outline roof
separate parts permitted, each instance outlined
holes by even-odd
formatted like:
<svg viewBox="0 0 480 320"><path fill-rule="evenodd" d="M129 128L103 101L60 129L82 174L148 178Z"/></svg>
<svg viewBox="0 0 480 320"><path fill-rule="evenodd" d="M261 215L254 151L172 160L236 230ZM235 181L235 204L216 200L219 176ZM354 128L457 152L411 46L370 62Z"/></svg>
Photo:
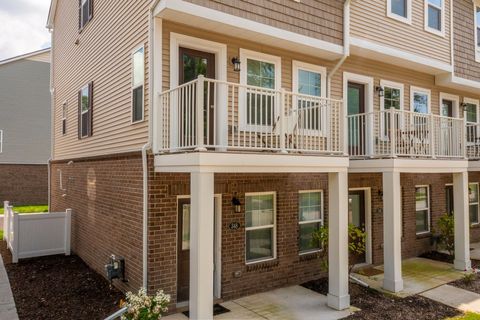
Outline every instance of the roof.
<svg viewBox="0 0 480 320"><path fill-rule="evenodd" d="M57 0L51 0L47 22L46 28L51 29L53 29L54 18L57 4Z"/></svg>
<svg viewBox="0 0 480 320"><path fill-rule="evenodd" d="M49 53L51 49L49 48L45 48L47 49L43 49L28 53L10 58L4 60L0 60L0 65L2 65L16 61L20 60L25 59L31 58L45 53Z"/></svg>

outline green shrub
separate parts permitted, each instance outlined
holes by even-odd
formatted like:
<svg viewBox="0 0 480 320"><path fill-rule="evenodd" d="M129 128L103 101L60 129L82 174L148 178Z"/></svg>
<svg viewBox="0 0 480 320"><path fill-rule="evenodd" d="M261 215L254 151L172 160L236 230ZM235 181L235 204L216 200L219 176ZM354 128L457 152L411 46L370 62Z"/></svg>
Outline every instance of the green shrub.
<svg viewBox="0 0 480 320"><path fill-rule="evenodd" d="M472 283L476 278L476 273L474 272L468 272L463 275L462 280L464 283L468 285Z"/></svg>
<svg viewBox="0 0 480 320"><path fill-rule="evenodd" d="M454 247L455 243L454 240L454 218L452 214L445 214L440 217L437 225L439 233L439 241L442 248L445 249L452 257L454 254Z"/></svg>

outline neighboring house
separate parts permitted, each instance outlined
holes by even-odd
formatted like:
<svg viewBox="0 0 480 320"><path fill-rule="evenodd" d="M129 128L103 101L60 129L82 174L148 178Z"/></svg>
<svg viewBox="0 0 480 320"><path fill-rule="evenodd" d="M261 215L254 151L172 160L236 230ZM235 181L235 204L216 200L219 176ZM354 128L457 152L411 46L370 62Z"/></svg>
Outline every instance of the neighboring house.
<svg viewBox="0 0 480 320"><path fill-rule="evenodd" d="M51 154L51 125L50 76L50 49L45 49L0 61L0 201L10 201L13 205L30 204L47 204L48 198L48 161Z"/></svg>
<svg viewBox="0 0 480 320"><path fill-rule="evenodd" d="M347 228L349 222L366 229L368 237L364 264L385 264L385 289L394 292L403 290L401 260L431 250L432 231L442 213L455 212L456 269L470 268L469 241L480 240L479 216L480 124L480 46L480 5L468 0L362 0L240 1L190 0L119 0L114 5L102 0L69 1L52 0L48 26L52 29L54 137L51 177L51 202L54 212L73 207L72 249L101 274L110 254L125 257L127 282L114 281L121 290L134 290L143 285L150 290L162 289L172 296L171 312L189 303L191 318L211 319L214 299L227 300L328 275L320 270L319 247L311 241L311 232L326 222L329 226L329 305L337 310L349 307Z"/></svg>

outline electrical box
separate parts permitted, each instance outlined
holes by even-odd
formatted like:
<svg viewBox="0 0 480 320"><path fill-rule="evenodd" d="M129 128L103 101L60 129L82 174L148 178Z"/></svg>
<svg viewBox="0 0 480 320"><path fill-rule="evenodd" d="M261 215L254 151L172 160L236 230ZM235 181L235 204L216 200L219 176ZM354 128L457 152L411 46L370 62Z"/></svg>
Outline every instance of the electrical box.
<svg viewBox="0 0 480 320"><path fill-rule="evenodd" d="M108 265L107 263L105 266L107 277L107 278L110 282L114 279L120 279L125 282L126 282L125 275L125 259L121 257L116 257L115 255L111 255Z"/></svg>

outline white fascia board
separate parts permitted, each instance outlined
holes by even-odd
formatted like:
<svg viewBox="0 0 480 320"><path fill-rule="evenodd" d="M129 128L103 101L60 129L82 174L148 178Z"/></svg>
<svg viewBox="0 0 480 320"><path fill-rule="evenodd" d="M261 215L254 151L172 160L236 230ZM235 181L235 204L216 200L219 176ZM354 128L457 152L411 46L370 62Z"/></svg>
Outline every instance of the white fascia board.
<svg viewBox="0 0 480 320"><path fill-rule="evenodd" d="M480 172L480 161L478 160L474 161L469 161L468 171L471 172Z"/></svg>
<svg viewBox="0 0 480 320"><path fill-rule="evenodd" d="M380 44L364 39L352 37L350 39L352 54L371 59L391 64L399 64L406 68L423 72L435 75L447 72L453 72L453 68L451 64L443 62L399 49Z"/></svg>
<svg viewBox="0 0 480 320"><path fill-rule="evenodd" d="M20 60L29 58L33 57L37 55L43 54L48 52L52 49L49 48L45 48L47 49L43 49L28 53L17 56L0 61L0 65L2 65L6 64Z"/></svg>
<svg viewBox="0 0 480 320"><path fill-rule="evenodd" d="M281 47L285 49L298 51L300 50L304 53L322 57L329 60L339 59L343 54L343 46L315 38L310 37L243 18L205 7L180 0L162 0L157 5L153 11L154 15L165 19L205 29L230 35L231 36L260 42L266 45Z"/></svg>
<svg viewBox="0 0 480 320"><path fill-rule="evenodd" d="M456 76L451 73L446 74L442 74L435 77L435 84L441 86L458 90L464 91L478 95L480 91L480 82L463 78Z"/></svg>
<svg viewBox="0 0 480 320"><path fill-rule="evenodd" d="M225 153L213 152L193 152L189 153L185 153L165 154L155 155L155 172L207 172L230 173L265 173L324 172L346 172L349 164L349 159L345 157L309 156L302 155L274 154L242 153L229 152Z"/></svg>
<svg viewBox="0 0 480 320"><path fill-rule="evenodd" d="M461 160L417 159L372 159L370 160L351 160L350 162L349 173L388 172L415 173L452 173L463 172L467 170L469 165L469 160Z"/></svg>
<svg viewBox="0 0 480 320"><path fill-rule="evenodd" d="M56 10L57 4L57 0L51 0L48 16L47 21L46 28L51 29L53 29L54 23L54 18Z"/></svg>

